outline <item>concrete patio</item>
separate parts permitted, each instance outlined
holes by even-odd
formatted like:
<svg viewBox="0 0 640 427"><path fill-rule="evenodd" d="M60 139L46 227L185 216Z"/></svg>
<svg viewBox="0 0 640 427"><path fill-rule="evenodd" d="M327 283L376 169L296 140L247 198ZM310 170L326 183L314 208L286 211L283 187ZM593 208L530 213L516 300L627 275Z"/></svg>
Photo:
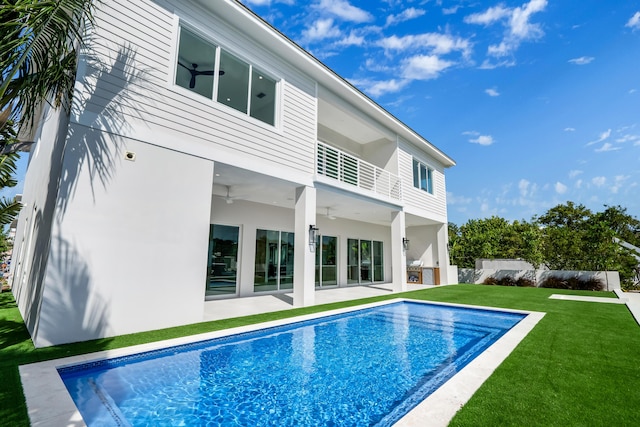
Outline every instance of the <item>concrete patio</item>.
<svg viewBox="0 0 640 427"><path fill-rule="evenodd" d="M206 301L204 310L203 321L210 321L285 310L296 308L293 304L293 293L274 294L239 298L229 298ZM323 289L317 290L315 294L315 305L319 305L331 303L380 296L393 294L392 283L366 286L357 286ZM407 291L426 289L434 287L433 285L425 285L407 284Z"/></svg>

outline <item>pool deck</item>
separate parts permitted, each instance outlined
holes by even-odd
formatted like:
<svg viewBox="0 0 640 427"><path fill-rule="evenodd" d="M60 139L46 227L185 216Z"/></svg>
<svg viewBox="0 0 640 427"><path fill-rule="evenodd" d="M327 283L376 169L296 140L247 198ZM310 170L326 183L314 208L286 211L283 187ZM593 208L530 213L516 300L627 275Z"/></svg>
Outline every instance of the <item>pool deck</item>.
<svg viewBox="0 0 640 427"><path fill-rule="evenodd" d="M248 328L259 328L291 321L291 318L282 320L165 341L83 355L20 366L20 373L32 426L56 426L81 427L85 425L57 372L56 367L81 363L92 360L116 357L223 335L242 332ZM398 422L396 426L446 426L455 414L545 314L535 313L503 337ZM203 321L216 320L269 312L293 309L292 294L281 294L209 301L205 302ZM392 285L377 285L317 290L315 297L315 305L393 294ZM615 292L618 298L585 297L579 300L589 302L625 303L636 321L640 324L640 293ZM346 308L294 318L299 320L350 309ZM409 285L407 290L427 289L427 285Z"/></svg>

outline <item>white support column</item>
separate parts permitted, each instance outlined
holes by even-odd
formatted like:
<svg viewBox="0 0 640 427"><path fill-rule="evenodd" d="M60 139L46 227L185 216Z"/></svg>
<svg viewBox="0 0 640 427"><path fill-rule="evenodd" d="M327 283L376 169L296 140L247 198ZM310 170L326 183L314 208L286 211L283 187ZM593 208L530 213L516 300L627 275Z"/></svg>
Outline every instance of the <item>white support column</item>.
<svg viewBox="0 0 640 427"><path fill-rule="evenodd" d="M316 189L312 187L299 187L296 189L295 202L295 246L294 265L293 304L297 307L302 307L314 305L315 301L315 251L311 251L315 248L315 242L310 242L309 237L310 236L309 229L311 225L316 226Z"/></svg>
<svg viewBox="0 0 640 427"><path fill-rule="evenodd" d="M437 256L436 260L440 269L440 284L450 284L449 271L448 237L448 224L444 223L438 228L437 233ZM457 280L454 282L457 283Z"/></svg>
<svg viewBox="0 0 640 427"><path fill-rule="evenodd" d="M392 261L393 292L398 292L407 291L406 265L406 254L403 245L403 240L406 236L405 221L405 213L401 211L391 213L391 239Z"/></svg>

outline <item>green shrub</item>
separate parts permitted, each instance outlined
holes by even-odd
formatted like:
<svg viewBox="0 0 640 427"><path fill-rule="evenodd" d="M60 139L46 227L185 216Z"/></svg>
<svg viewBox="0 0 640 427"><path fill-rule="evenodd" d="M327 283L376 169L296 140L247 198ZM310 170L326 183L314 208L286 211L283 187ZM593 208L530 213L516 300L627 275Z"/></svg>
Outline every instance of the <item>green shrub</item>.
<svg viewBox="0 0 640 427"><path fill-rule="evenodd" d="M521 287L534 287L536 286L534 281L525 277L521 277L516 280L516 286Z"/></svg>
<svg viewBox="0 0 640 427"><path fill-rule="evenodd" d="M553 276L546 279L540 286L544 288L565 289L574 290L581 290L600 291L605 287L601 280L594 278L584 279L576 277L562 278Z"/></svg>

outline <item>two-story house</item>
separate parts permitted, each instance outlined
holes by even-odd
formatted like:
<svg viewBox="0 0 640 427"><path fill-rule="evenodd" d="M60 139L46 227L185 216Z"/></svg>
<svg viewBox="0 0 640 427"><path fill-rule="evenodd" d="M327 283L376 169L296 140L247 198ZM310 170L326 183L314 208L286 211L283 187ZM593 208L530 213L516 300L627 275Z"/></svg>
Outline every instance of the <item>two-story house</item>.
<svg viewBox="0 0 640 427"><path fill-rule="evenodd" d="M241 297L289 291L296 306L313 305L316 289L391 282L396 292L407 288L406 264L415 260L434 271L440 283L457 282L448 269L445 169L455 164L452 159L241 4L232 0L107 0L99 4L95 27L87 37L79 62L71 114L46 108L32 134L36 142L31 151L13 257L13 293L37 347L200 322L207 299Z"/></svg>

